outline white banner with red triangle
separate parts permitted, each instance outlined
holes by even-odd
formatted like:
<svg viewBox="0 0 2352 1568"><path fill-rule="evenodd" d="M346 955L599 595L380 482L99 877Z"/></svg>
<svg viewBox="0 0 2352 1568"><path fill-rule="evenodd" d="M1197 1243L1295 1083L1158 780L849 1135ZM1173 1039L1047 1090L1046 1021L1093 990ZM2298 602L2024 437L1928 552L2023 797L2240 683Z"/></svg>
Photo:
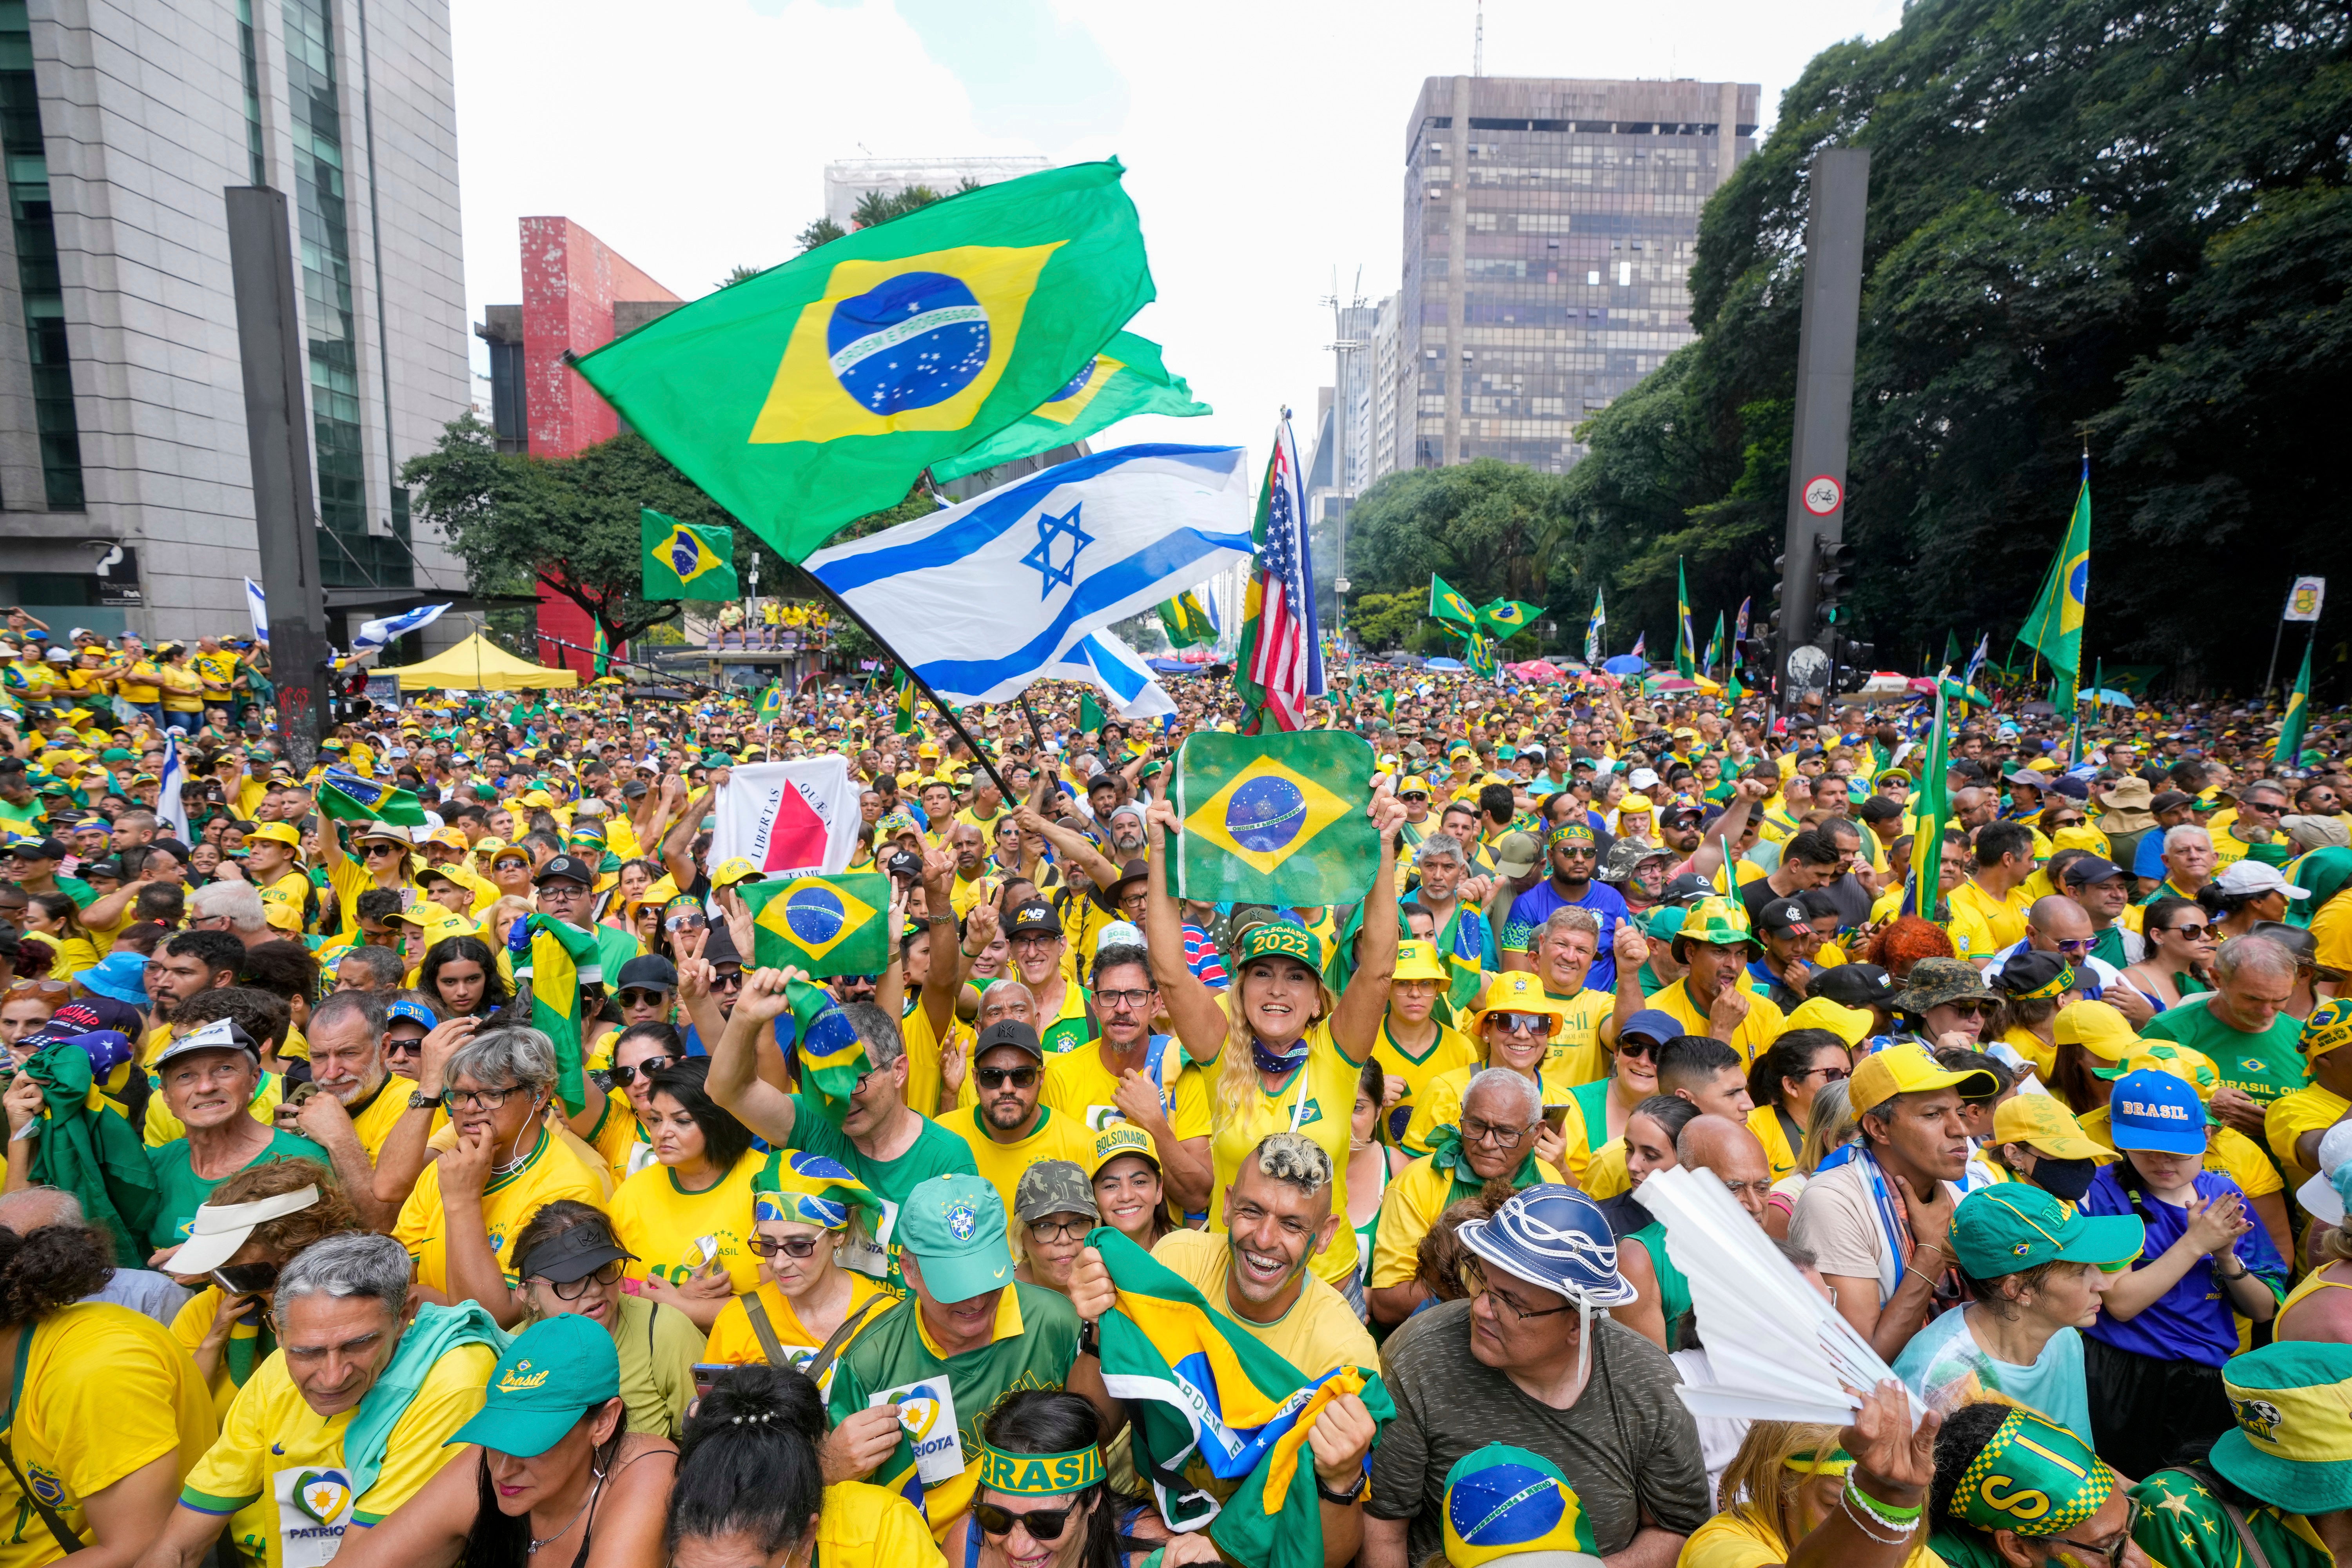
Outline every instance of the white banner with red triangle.
<svg viewBox="0 0 2352 1568"><path fill-rule="evenodd" d="M716 793L714 834L708 862L714 870L730 859L746 858L765 875L785 872L831 873L845 870L855 849L861 823L859 789L850 779L845 757L834 754L809 759L737 765Z"/></svg>

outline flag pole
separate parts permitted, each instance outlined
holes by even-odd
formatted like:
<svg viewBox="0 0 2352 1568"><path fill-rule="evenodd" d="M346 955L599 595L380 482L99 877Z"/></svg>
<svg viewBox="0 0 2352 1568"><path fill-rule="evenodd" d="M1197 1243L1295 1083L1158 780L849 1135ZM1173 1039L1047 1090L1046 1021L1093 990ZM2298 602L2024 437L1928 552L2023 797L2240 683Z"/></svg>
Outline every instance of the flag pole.
<svg viewBox="0 0 2352 1568"><path fill-rule="evenodd" d="M868 637L881 649L898 664L916 690L929 701L956 737L963 743L1007 801L1014 798L992 760L974 741L952 711L923 679L914 665L898 653L841 595L810 572L802 574L818 595Z"/></svg>
<svg viewBox="0 0 2352 1568"><path fill-rule="evenodd" d="M2286 619L2284 611L2277 622L2272 653L2263 688L2263 697L2265 703L2272 699L2275 689L2275 671ZM2289 607L2292 607L2294 582L2291 578Z"/></svg>

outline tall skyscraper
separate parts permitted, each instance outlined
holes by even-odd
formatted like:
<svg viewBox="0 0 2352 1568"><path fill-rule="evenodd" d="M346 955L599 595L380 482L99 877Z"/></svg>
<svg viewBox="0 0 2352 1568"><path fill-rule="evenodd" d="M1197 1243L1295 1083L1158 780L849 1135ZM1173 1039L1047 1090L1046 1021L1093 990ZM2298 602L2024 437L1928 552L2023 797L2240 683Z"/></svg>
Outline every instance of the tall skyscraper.
<svg viewBox="0 0 2352 1568"><path fill-rule="evenodd" d="M469 405L450 39L445 0L144 0L133 6L62 0L0 0L0 144L5 147L11 223L0 226L0 600L23 603L61 632L73 624L171 638L241 625L242 576L259 574L223 188L262 182L286 193L299 288L322 573L331 624L465 586L462 568L434 537L413 530L396 470Z"/></svg>
<svg viewBox="0 0 2352 1568"><path fill-rule="evenodd" d="M1583 455L1571 432L1692 339L1687 285L1701 205L1754 147L1759 86L1678 80L1583 80L1466 77L1427 78L1407 127L1394 467L1438 467L1488 456L1561 473Z"/></svg>
<svg viewBox="0 0 2352 1568"><path fill-rule="evenodd" d="M824 170L825 216L845 228L850 227L858 203L870 194L891 197L910 187L922 184L943 195L953 195L966 180L983 186L1037 172L1050 166L1042 156L1007 156L845 160L826 163Z"/></svg>

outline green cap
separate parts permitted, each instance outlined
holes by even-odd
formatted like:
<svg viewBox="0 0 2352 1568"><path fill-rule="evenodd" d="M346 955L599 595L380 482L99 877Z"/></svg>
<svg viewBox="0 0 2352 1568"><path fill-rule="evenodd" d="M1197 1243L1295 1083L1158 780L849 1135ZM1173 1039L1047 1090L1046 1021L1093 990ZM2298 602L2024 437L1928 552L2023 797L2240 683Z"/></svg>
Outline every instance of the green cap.
<svg viewBox="0 0 2352 1568"><path fill-rule="evenodd" d="M1957 1261L1967 1275L1986 1281L2057 1261L2108 1266L2125 1264L2139 1255L2145 1245L2145 1224L2134 1215L2086 1215L2050 1193L2023 1182L2000 1183L1968 1194L1955 1210L1950 1234Z"/></svg>
<svg viewBox="0 0 2352 1568"><path fill-rule="evenodd" d="M2062 1536L2095 1514L2116 1489L2119 1479L2072 1431L2022 1408L2011 1411L1953 1488L1948 1513L1985 1531L2005 1529L2031 1538Z"/></svg>
<svg viewBox="0 0 2352 1568"><path fill-rule="evenodd" d="M953 1173L929 1178L910 1190L901 1208L897 1231L898 1243L918 1262L924 1290L938 1302L951 1304L981 1296L1012 1282L1013 1267L1007 1238L1007 1221L1003 1202L994 1185L973 1174Z"/></svg>
<svg viewBox="0 0 2352 1568"><path fill-rule="evenodd" d="M450 1436L444 1445L472 1444L515 1458L534 1458L554 1446L587 1411L619 1395L619 1358L611 1334L589 1317L568 1313L539 1322L517 1337L494 1368L482 1408Z"/></svg>

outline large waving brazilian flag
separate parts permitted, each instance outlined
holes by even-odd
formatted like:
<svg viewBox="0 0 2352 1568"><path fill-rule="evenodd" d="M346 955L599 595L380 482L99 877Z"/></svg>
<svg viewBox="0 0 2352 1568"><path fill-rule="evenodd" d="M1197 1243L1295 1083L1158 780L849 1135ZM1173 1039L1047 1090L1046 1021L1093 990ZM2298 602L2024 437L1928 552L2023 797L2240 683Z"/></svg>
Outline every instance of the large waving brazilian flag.
<svg viewBox="0 0 2352 1568"><path fill-rule="evenodd" d="M890 896L889 879L881 873L848 873L834 875L806 875L776 881L739 883L736 889L753 916L755 968L799 967L813 975L877 974L887 965L890 934L887 929Z"/></svg>
<svg viewBox="0 0 2352 1568"><path fill-rule="evenodd" d="M1026 416L955 457L931 465L933 479L943 482L999 464L1047 452L1092 435L1128 416L1147 414L1182 417L1212 414L1212 407L1194 400L1185 381L1165 370L1160 346L1136 334L1121 331L1057 391Z"/></svg>
<svg viewBox="0 0 2352 1568"><path fill-rule="evenodd" d="M741 596L733 561L734 541L731 528L688 525L649 508L641 508L641 540L643 550L642 597L648 599L693 599L717 602Z"/></svg>
<svg viewBox="0 0 2352 1568"><path fill-rule="evenodd" d="M1541 607L1531 604L1499 598L1477 610L1479 626L1491 634L1496 642L1504 641L1536 622L1541 616Z"/></svg>
<svg viewBox="0 0 2352 1568"><path fill-rule="evenodd" d="M1428 612L1430 617L1453 623L1465 627L1475 627L1479 623L1479 612L1472 603L1444 582L1444 578L1432 574Z"/></svg>
<svg viewBox="0 0 2352 1568"><path fill-rule="evenodd" d="M313 793L320 813L336 821L383 823L415 827L426 826L426 819L418 795L382 781L367 778L337 765L325 770Z"/></svg>
<svg viewBox="0 0 2352 1568"><path fill-rule="evenodd" d="M1306 1439L1326 1406L1345 1394L1357 1394L1378 1423L1392 1419L1396 1410L1376 1368L1341 1365L1310 1377L1218 1310L1180 1276L1113 1228L1102 1227L1089 1235L1117 1290L1117 1306L1100 1319L1100 1372L1107 1390L1132 1411L1134 1468L1151 1483L1165 1521L1181 1531L1207 1520L1210 1537L1227 1560L1255 1568L1320 1568L1324 1555L1313 1454Z"/></svg>
<svg viewBox="0 0 2352 1568"><path fill-rule="evenodd" d="M660 452L713 499L792 561L802 561L849 520L899 503L920 473L1025 418L1078 376L1154 292L1136 215L1115 161L1065 167L967 191L888 222L856 231L662 317L575 362L574 368Z"/></svg>
<svg viewBox="0 0 2352 1568"><path fill-rule="evenodd" d="M1378 835L1367 815L1374 758L1370 743L1355 733L1315 731L1248 736L1202 731L1188 736L1177 756L1174 805L1182 826L1176 862L1178 895L1188 900L1313 907L1360 900L1371 884L1379 858Z"/></svg>

